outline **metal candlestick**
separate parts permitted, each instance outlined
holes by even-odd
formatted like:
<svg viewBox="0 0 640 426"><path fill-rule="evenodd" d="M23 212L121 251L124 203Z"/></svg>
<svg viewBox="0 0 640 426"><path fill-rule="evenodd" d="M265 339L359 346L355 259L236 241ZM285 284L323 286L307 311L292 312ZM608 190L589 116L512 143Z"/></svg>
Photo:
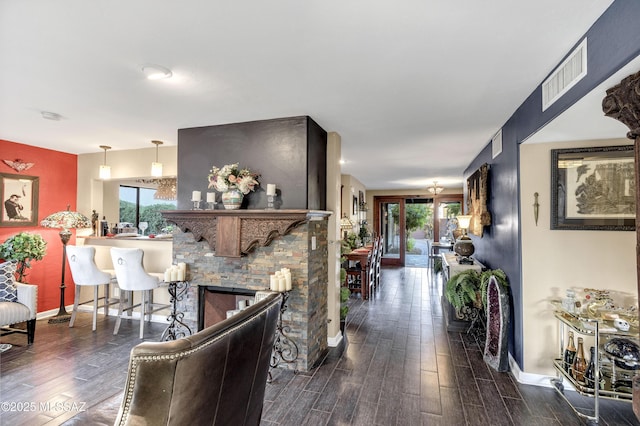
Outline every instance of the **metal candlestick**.
<svg viewBox="0 0 640 426"><path fill-rule="evenodd" d="M199 200L192 200L192 201L194 205L192 210L200 210L200 205L201 201Z"/></svg>
<svg viewBox="0 0 640 426"><path fill-rule="evenodd" d="M290 291L286 291L282 293L283 297L280 309L280 314L276 328L276 334L270 363L270 367L274 368L283 363L293 363L298 357L298 347L294 339L288 336L291 327L282 324L282 319L284 312L288 309L287 301L290 295ZM271 371L269 371L268 378L269 384L272 380Z"/></svg>
<svg viewBox="0 0 640 426"><path fill-rule="evenodd" d="M214 202L207 202L208 208L208 210L214 210L215 208L216 203Z"/></svg>
<svg viewBox="0 0 640 426"><path fill-rule="evenodd" d="M191 329L182 321L185 314L177 309L177 302L182 301L189 287L188 281L173 281L168 283L168 291L170 295L170 301L172 305L172 309L170 314L167 319L170 323L163 333L160 340L162 341L175 340L192 334Z"/></svg>

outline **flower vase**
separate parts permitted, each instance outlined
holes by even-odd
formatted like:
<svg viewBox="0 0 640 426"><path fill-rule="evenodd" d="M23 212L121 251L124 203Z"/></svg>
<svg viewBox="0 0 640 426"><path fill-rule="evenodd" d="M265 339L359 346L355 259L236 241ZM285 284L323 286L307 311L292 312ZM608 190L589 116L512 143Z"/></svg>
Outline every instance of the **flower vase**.
<svg viewBox="0 0 640 426"><path fill-rule="evenodd" d="M225 209L235 210L233 209L240 209L244 196L244 195L238 188L232 188L222 193L222 201Z"/></svg>

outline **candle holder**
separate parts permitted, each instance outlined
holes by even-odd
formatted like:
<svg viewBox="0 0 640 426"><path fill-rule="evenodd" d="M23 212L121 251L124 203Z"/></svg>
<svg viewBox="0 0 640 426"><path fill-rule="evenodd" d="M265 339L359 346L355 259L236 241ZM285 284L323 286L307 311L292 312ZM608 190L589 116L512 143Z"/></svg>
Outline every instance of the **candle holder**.
<svg viewBox="0 0 640 426"><path fill-rule="evenodd" d="M276 334L270 363L270 367L274 368L283 363L293 363L298 357L298 347L294 339L288 336L291 327L283 325L282 318L284 313L288 308L287 302L290 295L290 291L281 292L283 297L281 302L280 313L276 329ZM272 379L271 371L268 372L268 383L271 383Z"/></svg>
<svg viewBox="0 0 640 426"><path fill-rule="evenodd" d="M275 208L275 195L267 195L267 206L266 210L274 210Z"/></svg>
<svg viewBox="0 0 640 426"><path fill-rule="evenodd" d="M193 209L191 210L201 210L200 207L201 200L192 200L193 204Z"/></svg>
<svg viewBox="0 0 640 426"><path fill-rule="evenodd" d="M185 280L186 281L172 281L168 283L168 291L170 295L170 302L172 306L171 312L167 319L170 323L164 331L160 339L162 341L176 340L180 338L193 334L191 330L183 321L184 313L178 310L177 305L177 301L182 301L189 288L189 282Z"/></svg>
<svg viewBox="0 0 640 426"><path fill-rule="evenodd" d="M208 210L215 210L216 202L207 202Z"/></svg>

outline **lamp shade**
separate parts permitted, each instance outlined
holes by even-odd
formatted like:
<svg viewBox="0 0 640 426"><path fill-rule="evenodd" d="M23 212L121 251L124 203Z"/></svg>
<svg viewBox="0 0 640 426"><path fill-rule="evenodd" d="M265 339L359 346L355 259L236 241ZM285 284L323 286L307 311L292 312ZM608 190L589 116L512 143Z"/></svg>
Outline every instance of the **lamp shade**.
<svg viewBox="0 0 640 426"><path fill-rule="evenodd" d="M72 211L68 205L67 210L54 213L48 216L40 222L41 226L49 228L73 229L80 228L91 228L91 222L87 217L80 213Z"/></svg>
<svg viewBox="0 0 640 426"><path fill-rule="evenodd" d="M456 217L458 221L458 226L463 229L467 229L469 228L472 217L471 215L459 215Z"/></svg>
<svg viewBox="0 0 640 426"><path fill-rule="evenodd" d="M347 230L352 229L354 225L353 224L350 219L349 220L345 214L341 219L340 222L340 229L343 230Z"/></svg>

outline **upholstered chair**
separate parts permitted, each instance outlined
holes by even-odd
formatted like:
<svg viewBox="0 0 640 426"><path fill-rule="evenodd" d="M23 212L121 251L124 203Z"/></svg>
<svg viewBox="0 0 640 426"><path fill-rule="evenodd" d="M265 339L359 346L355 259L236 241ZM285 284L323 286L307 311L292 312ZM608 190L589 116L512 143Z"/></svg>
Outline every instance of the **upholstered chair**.
<svg viewBox="0 0 640 426"><path fill-rule="evenodd" d="M115 425L119 426L166 425L178 426L187 425L249 425L256 426L260 424L270 360L274 344L282 297L279 293L271 293L265 298L229 318L192 335L174 341L141 343L132 349L129 363L128 374L121 405Z"/></svg>
<svg viewBox="0 0 640 426"><path fill-rule="evenodd" d="M144 326L146 314L150 320L151 314L159 310L168 308L169 304L161 304L153 303L153 290L159 287L163 276L163 273L150 273L146 272L143 266L143 257L144 253L142 249L134 248L124 248L112 247L110 251L118 285L120 289L120 299L119 303L118 316L114 330L114 336L118 332L124 312L129 311L133 312L134 308L140 306L140 338L142 339L144 335ZM141 300L140 304L133 304L133 292L139 292ZM128 293L129 297L125 297L125 293Z"/></svg>
<svg viewBox="0 0 640 426"><path fill-rule="evenodd" d="M38 287L35 285L25 284L14 281L14 277L16 262L5 262L0 265L0 291L1 295L0 300L0 335L15 333L20 333L27 334L27 342L30 346L34 341L37 309L37 293ZM26 322L26 330L19 328L14 328L13 325Z"/></svg>
<svg viewBox="0 0 640 426"><path fill-rule="evenodd" d="M104 315L108 316L108 312L109 306L117 303L116 299L110 301L110 285L113 280L115 282L115 271L103 271L98 268L95 262L95 248L90 246L81 246L67 245L66 254L75 286L75 295L73 308L69 326L73 328L79 304L80 305L92 303L93 307L93 313L92 330L95 331L97 324L97 313L100 308L104 308ZM83 287L93 286L93 298L80 303L81 289ZM99 297L99 289L101 285L104 286L104 296Z"/></svg>

